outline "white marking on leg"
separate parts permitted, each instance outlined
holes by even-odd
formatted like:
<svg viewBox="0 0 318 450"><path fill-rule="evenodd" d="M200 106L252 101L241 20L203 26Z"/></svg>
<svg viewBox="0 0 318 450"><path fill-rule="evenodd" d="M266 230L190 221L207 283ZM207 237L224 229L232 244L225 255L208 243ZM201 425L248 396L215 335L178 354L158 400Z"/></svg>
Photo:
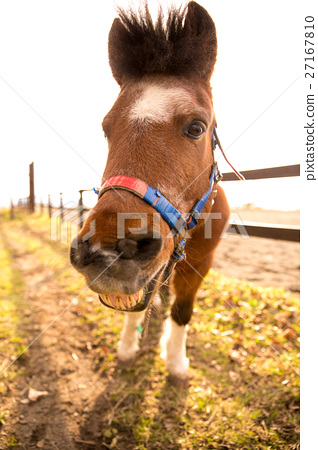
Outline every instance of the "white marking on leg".
<svg viewBox="0 0 318 450"><path fill-rule="evenodd" d="M139 336L137 328L142 322L146 311L137 312L125 313L124 327L122 331L121 338L118 344L117 352L118 358L122 361L128 361L135 358L137 353L139 349L138 336Z"/></svg>
<svg viewBox="0 0 318 450"><path fill-rule="evenodd" d="M186 344L187 326L180 326L177 324L169 317L165 323L165 329L161 339L160 344L162 349L161 356L165 361L166 367L170 374L181 379L186 379L188 376L189 360L186 356Z"/></svg>

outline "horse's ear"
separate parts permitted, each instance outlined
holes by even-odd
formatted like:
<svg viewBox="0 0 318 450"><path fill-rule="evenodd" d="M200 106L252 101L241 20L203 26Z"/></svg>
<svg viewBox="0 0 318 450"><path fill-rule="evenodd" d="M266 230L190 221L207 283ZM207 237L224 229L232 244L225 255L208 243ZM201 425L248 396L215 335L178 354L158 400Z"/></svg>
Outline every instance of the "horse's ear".
<svg viewBox="0 0 318 450"><path fill-rule="evenodd" d="M185 34L190 42L192 41L191 47L194 52L196 48L197 61L193 66L197 65L196 69L200 74L200 78L204 78L208 80L211 78L216 60L217 54L217 42L216 29L213 20L205 9L194 1L191 1L188 5L184 25Z"/></svg>
<svg viewBox="0 0 318 450"><path fill-rule="evenodd" d="M125 73L123 66L123 61L121 53L118 49L121 48L125 49L125 44L127 45L129 41L129 33L119 18L116 18L113 22L112 26L109 33L108 44L108 52L109 62L112 72L113 76L118 84L121 86L123 82L123 80Z"/></svg>

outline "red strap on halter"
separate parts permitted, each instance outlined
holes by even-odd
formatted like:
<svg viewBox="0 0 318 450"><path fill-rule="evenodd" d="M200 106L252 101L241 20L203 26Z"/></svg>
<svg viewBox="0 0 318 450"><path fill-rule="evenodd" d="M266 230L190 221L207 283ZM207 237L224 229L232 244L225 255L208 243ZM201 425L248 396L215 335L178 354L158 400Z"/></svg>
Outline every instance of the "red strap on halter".
<svg viewBox="0 0 318 450"><path fill-rule="evenodd" d="M103 193L107 190L113 187L127 189L132 191L138 195L143 199L148 189L148 185L143 181L139 179L132 177L121 175L117 175L119 176L114 176L106 180L106 182L101 186L99 194L99 199Z"/></svg>

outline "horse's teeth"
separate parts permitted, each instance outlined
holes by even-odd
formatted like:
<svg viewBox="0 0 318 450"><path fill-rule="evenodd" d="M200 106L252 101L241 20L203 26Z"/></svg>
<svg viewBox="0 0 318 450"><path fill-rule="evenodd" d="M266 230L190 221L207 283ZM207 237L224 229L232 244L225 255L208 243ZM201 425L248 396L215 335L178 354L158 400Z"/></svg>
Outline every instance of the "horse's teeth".
<svg viewBox="0 0 318 450"><path fill-rule="evenodd" d="M102 299L110 306L115 308L116 309L120 310L124 310L132 308L142 299L143 295L143 291L142 290L132 295L125 295L121 296L120 294L101 294Z"/></svg>
<svg viewBox="0 0 318 450"><path fill-rule="evenodd" d="M108 295L100 294L103 301L106 303L110 306L112 306L112 304Z"/></svg>
<svg viewBox="0 0 318 450"><path fill-rule="evenodd" d="M114 294L110 294L106 297L108 297L110 301L110 306L114 307L115 309L116 307L116 296Z"/></svg>
<svg viewBox="0 0 318 450"><path fill-rule="evenodd" d="M123 310L124 308L125 310L128 306L127 301L127 297L125 294L122 298L122 302L124 306Z"/></svg>
<svg viewBox="0 0 318 450"><path fill-rule="evenodd" d="M135 306L137 303L135 299L134 300L134 296L128 296L128 301L129 305L131 308Z"/></svg>
<svg viewBox="0 0 318 450"><path fill-rule="evenodd" d="M121 297L117 296L116 299L116 308L119 309L125 309L123 302Z"/></svg>

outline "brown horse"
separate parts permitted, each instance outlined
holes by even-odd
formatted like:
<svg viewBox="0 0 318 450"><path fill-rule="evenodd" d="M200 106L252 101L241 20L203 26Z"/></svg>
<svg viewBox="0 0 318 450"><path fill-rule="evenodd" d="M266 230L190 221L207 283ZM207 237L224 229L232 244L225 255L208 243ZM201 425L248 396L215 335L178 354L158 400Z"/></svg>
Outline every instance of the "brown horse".
<svg viewBox="0 0 318 450"><path fill-rule="evenodd" d="M142 322L145 312L168 277L174 300L162 341L162 354L170 375L184 381L188 375L188 361L185 347L186 327L192 315L194 298L203 278L210 269L221 234L228 221L229 207L222 188L216 185L218 178L217 166L214 162L214 153L216 117L213 108L210 80L216 60L217 44L215 25L207 11L195 2L190 2L184 10L172 8L165 23L161 11L154 25L146 4L144 12L136 13L119 9L119 18L114 20L109 36L109 60L113 75L122 90L102 124L109 148L99 199L72 245L71 261L77 270L84 275L90 288L99 294L104 305L126 312L125 326L118 347L119 361L126 362L133 360L138 350L137 326ZM217 213L218 219L210 221L211 212Z"/></svg>

